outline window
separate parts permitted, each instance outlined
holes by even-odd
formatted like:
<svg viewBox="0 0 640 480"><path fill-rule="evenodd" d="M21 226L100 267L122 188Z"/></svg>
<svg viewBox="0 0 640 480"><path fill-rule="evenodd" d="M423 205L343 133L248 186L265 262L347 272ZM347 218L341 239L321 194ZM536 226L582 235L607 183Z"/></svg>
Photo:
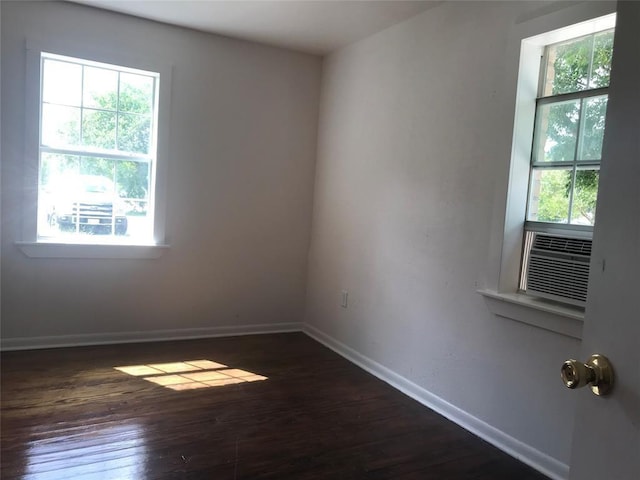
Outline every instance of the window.
<svg viewBox="0 0 640 480"><path fill-rule="evenodd" d="M150 244L154 241L154 221L156 189L159 73L151 72L71 57L40 52L40 69L37 216L37 240L64 243L105 243Z"/></svg>
<svg viewBox="0 0 640 480"><path fill-rule="evenodd" d="M606 117L607 95L613 48L613 29L546 46L544 53L539 84L539 95L536 101L536 117L534 130L527 216L527 221L592 226L595 221L599 169Z"/></svg>

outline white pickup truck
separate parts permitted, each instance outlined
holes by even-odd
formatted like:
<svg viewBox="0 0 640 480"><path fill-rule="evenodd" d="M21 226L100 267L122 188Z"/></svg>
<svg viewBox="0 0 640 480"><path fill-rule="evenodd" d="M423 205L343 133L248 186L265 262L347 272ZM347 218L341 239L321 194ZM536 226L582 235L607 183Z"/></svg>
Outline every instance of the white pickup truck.
<svg viewBox="0 0 640 480"><path fill-rule="evenodd" d="M106 177L94 175L79 175L72 177L67 177L55 190L50 209L47 215L47 220L50 226L57 226L61 231L72 232L82 232L94 234L106 234L125 235L128 227L128 221L124 210L115 191L115 187L113 181Z"/></svg>

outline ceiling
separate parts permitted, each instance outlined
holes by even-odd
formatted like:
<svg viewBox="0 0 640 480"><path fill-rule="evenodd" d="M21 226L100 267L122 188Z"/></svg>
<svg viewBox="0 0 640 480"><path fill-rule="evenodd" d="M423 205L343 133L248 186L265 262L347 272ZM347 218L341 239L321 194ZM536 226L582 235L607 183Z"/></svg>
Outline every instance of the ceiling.
<svg viewBox="0 0 640 480"><path fill-rule="evenodd" d="M270 1L264 0L71 0L79 3L171 24L315 54L325 54L382 30L436 5L442 1L422 0L317 0L313 1L293 0Z"/></svg>

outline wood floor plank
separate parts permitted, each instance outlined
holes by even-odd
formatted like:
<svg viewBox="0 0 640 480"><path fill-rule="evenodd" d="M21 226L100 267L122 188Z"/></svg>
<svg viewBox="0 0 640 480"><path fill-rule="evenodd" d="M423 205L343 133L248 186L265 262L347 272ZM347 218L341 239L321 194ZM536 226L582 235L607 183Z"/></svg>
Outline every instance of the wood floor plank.
<svg viewBox="0 0 640 480"><path fill-rule="evenodd" d="M155 479L340 479L382 479L539 480L545 477L385 384L303 334L276 334L200 340L12 352L2 353L2 380L1 478L21 480L112 479L150 480Z"/></svg>

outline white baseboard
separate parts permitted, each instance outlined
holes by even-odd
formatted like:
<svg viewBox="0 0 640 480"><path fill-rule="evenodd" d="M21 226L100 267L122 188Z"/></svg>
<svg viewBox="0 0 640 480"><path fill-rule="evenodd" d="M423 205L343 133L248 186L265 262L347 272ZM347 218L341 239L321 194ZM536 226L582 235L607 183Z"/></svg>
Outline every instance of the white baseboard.
<svg viewBox="0 0 640 480"><path fill-rule="evenodd" d="M107 333L95 334L81 334L54 336L7 338L2 339L0 345L1 351L24 350L114 344L151 342L232 336L293 332L302 332L302 323L293 322L287 323L256 325L229 326L198 328Z"/></svg>
<svg viewBox="0 0 640 480"><path fill-rule="evenodd" d="M313 327L305 324L302 330L308 335L360 367L412 398L510 455L535 469L554 480L566 480L569 476L569 466L503 432L455 406L371 359L363 355L344 344Z"/></svg>

